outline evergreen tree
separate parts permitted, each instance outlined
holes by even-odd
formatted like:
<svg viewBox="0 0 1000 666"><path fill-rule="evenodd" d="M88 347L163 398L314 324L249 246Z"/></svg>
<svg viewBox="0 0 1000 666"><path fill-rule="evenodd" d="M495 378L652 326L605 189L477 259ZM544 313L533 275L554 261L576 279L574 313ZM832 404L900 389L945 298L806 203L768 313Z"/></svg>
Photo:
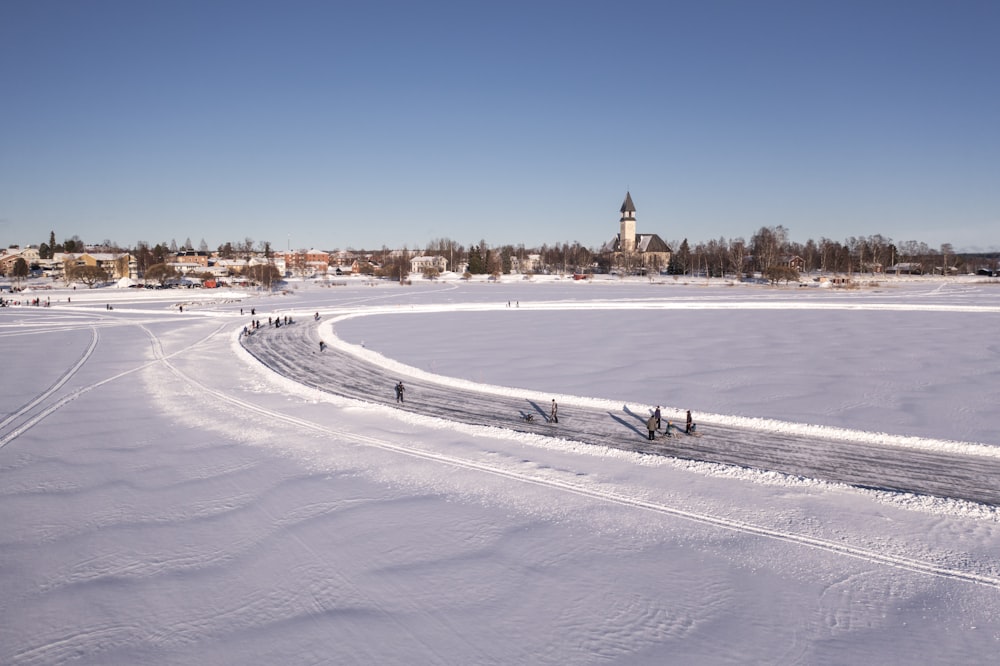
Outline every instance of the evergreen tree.
<svg viewBox="0 0 1000 666"><path fill-rule="evenodd" d="M687 274L690 268L691 262L691 254L689 244L686 237L679 246L677 252L671 254L669 271L674 274Z"/></svg>
<svg viewBox="0 0 1000 666"><path fill-rule="evenodd" d="M486 264L481 250L481 246L476 245L470 248L468 258L468 272L472 274L482 274L486 272Z"/></svg>
<svg viewBox="0 0 1000 666"><path fill-rule="evenodd" d="M13 264L11 272L11 276L16 286L20 287L21 283L29 275L29 268L27 262L22 257L18 257Z"/></svg>
<svg viewBox="0 0 1000 666"><path fill-rule="evenodd" d="M63 242L63 252L77 254L85 252L85 246L83 242L78 236L74 235L72 238L68 239Z"/></svg>
<svg viewBox="0 0 1000 666"><path fill-rule="evenodd" d="M153 256L152 260L152 264L161 264L166 262L169 251L168 247L162 242L155 245L152 251Z"/></svg>
<svg viewBox="0 0 1000 666"><path fill-rule="evenodd" d="M48 243L41 243L39 247L39 255L41 259L53 259L53 252L55 251L56 243L54 231L50 231L50 234Z"/></svg>

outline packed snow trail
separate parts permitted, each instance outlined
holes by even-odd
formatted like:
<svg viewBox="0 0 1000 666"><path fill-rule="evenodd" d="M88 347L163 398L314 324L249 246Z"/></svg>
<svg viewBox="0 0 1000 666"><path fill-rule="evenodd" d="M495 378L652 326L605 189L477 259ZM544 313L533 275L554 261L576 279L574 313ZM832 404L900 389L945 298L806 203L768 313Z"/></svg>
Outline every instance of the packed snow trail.
<svg viewBox="0 0 1000 666"><path fill-rule="evenodd" d="M461 423L500 428L567 439L625 450L772 471L784 474L873 489L950 498L1000 506L1000 458L944 451L881 446L867 442L853 442L713 425L694 438L681 433L648 441L645 423L650 414L624 407L618 412L560 404L558 424L548 423L548 403L413 380L359 359L330 345L320 352L317 325L311 320L278 327L265 326L240 339L245 349L266 366L295 381L340 396L380 404L395 404L399 409ZM406 387L403 403L396 403L393 387L401 379ZM531 422L523 419L526 414L533 414Z"/></svg>

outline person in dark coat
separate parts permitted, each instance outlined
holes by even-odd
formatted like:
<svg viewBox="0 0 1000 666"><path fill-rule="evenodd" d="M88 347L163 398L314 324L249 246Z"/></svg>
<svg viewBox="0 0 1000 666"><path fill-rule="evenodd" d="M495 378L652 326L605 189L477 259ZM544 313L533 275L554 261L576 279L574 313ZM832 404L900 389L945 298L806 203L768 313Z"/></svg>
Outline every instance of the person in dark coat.
<svg viewBox="0 0 1000 666"><path fill-rule="evenodd" d="M400 380L397 384L395 388L396 398L397 403L401 403L404 402L404 393L405 389L403 384Z"/></svg>
<svg viewBox="0 0 1000 666"><path fill-rule="evenodd" d="M686 424L685 433L690 434L692 430L692 424L693 424L691 411L687 409L686 420Z"/></svg>
<svg viewBox="0 0 1000 666"><path fill-rule="evenodd" d="M657 428L657 419L655 415L653 415L647 420L648 438L651 441L655 439L655 432Z"/></svg>
<svg viewBox="0 0 1000 666"><path fill-rule="evenodd" d="M558 423L558 408L555 399L553 399L551 404L550 417L550 421L554 423Z"/></svg>
<svg viewBox="0 0 1000 666"><path fill-rule="evenodd" d="M661 409L659 405L657 405L655 410L654 415L656 422L656 430L660 430L661 426Z"/></svg>

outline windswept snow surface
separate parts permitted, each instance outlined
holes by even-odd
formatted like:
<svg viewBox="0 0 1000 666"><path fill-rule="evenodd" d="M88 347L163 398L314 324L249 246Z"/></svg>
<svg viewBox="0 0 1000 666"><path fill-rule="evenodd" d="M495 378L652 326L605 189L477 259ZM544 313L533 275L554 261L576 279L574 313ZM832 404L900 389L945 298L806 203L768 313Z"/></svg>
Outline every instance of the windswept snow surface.
<svg viewBox="0 0 1000 666"><path fill-rule="evenodd" d="M0 308L0 479L0 664L145 663L992 663L1000 646L1000 527L995 507L953 499L873 490L751 468L641 452L642 437L622 426L637 448L583 444L572 437L574 410L666 407L671 419L690 407L709 441L713 427L866 446L904 466L923 452L952 457L957 466L994 458L999 441L991 422L996 403L1000 285L930 278L853 291L617 281L478 284L294 284L284 293L112 290L38 292L52 308ZM291 315L288 359L323 371L376 367L412 386L403 409L384 398L351 399L300 383L258 361L239 344L252 307L263 324L254 344L276 334L266 318ZM467 395L476 406L509 395L560 399L561 424L550 433L453 422L420 407L421 390L430 384ZM319 353L320 335L337 353Z"/></svg>

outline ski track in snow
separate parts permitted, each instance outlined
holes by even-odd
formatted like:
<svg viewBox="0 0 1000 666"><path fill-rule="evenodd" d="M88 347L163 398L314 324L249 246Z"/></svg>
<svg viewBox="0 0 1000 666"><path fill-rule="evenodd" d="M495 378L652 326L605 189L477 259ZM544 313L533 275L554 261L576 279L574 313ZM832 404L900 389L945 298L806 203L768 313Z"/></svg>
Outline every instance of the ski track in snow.
<svg viewBox="0 0 1000 666"><path fill-rule="evenodd" d="M27 404L17 409L0 423L0 432L15 420L29 412L36 406L58 390L77 373L92 355L98 344L99 336L97 327L91 327L92 333L92 338L88 348L77 362L57 379L52 385ZM11 438L4 436L0 438L0 447L6 445Z"/></svg>
<svg viewBox="0 0 1000 666"><path fill-rule="evenodd" d="M83 395L106 384L130 375L162 360L156 359L133 367L101 380L74 390L70 393L56 400L33 415L29 417L0 437L0 448L3 448L62 407ZM57 380L52 386L26 405L17 410L0 423L0 432L20 417L25 416L51 396L77 373L93 355L100 339L96 327L91 327L93 331L91 344L80 360ZM141 324L131 322L125 325L139 325L152 339L157 340L155 336ZM226 325L224 324L206 338L203 342L224 329ZM171 356L188 351L184 349L173 353Z"/></svg>

